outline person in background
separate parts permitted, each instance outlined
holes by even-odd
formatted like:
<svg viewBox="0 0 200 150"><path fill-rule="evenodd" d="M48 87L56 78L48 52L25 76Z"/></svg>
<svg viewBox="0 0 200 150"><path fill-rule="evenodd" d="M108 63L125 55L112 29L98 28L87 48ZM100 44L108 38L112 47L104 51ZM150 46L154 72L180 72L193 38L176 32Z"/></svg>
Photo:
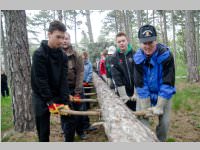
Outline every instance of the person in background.
<svg viewBox="0 0 200 150"><path fill-rule="evenodd" d="M82 55L77 52L77 51L73 49L71 42L70 34L67 31L65 34L64 40L63 49L68 58L68 68L67 72L69 88L69 92L71 97L73 97L78 100L84 98L83 91L83 84L84 66L83 62ZM87 139L87 137L84 133L83 128L83 116L70 116L68 121L67 124L61 126L63 127L64 131L67 131L68 138L70 141L74 141L75 132L78 134L81 139ZM79 102L74 102L72 103L74 111L75 110L82 111L84 110L84 104ZM64 129L65 127L66 129L66 130Z"/></svg>
<svg viewBox="0 0 200 150"><path fill-rule="evenodd" d="M116 39L117 49L113 56L111 60L111 72L113 80L114 85L117 90L119 95L123 101L131 110L135 111L136 109L136 102L134 92L134 67L133 69L134 66L132 58L135 52L133 51L132 46L128 43L128 39L126 34L122 32L120 32L116 35Z"/></svg>
<svg viewBox="0 0 200 150"><path fill-rule="evenodd" d="M100 75L103 79L106 83L107 82L106 73L106 66L105 62L107 55L108 52L105 48L101 54L100 64L99 68L100 66Z"/></svg>
<svg viewBox="0 0 200 150"><path fill-rule="evenodd" d="M150 25L144 25L139 29L138 36L140 43L140 47L135 54L133 58L134 62L134 74L135 84L137 96L137 110L143 110L147 109L154 115L158 115L159 119L158 125L156 128L156 132L157 136L160 141L166 141L167 134L169 126L170 115L171 105L171 99L173 95L176 91L175 86L175 72L174 59L172 54L169 48L163 44L157 43L156 38L157 40L157 33L155 27ZM141 118L141 121L149 127L148 119Z"/></svg>
<svg viewBox="0 0 200 150"><path fill-rule="evenodd" d="M4 71L5 70L2 70L1 75L1 94L3 97L8 96L9 96L9 90L8 85L7 76Z"/></svg>
<svg viewBox="0 0 200 150"><path fill-rule="evenodd" d="M115 46L110 46L108 49L108 57L107 55L105 63L106 65L106 75L109 87L112 89L114 89L114 85L112 80L111 69L111 62L112 56L115 52L116 50Z"/></svg>
<svg viewBox="0 0 200 150"><path fill-rule="evenodd" d="M92 83L92 77L93 71L91 62L90 62L88 53L85 50L83 53L84 67L84 71L83 86L85 87L84 92L85 93L90 93L91 91L91 89L85 89L90 86L90 83ZM84 116L84 131L92 131L98 129L90 125L90 121L88 116ZM85 104L86 108L84 109L86 110L90 109L90 104L91 103L87 102ZM85 96L85 98L90 98L90 96Z"/></svg>

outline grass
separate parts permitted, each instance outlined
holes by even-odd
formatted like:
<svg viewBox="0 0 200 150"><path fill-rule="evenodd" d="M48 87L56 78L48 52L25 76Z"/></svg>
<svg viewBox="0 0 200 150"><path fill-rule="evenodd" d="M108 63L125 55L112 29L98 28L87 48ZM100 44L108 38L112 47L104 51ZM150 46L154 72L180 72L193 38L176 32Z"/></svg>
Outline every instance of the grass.
<svg viewBox="0 0 200 150"><path fill-rule="evenodd" d="M13 117L12 110L11 97L1 97L1 132L3 132L12 128L13 128L13 119L12 115Z"/></svg>
<svg viewBox="0 0 200 150"><path fill-rule="evenodd" d="M182 108L188 111L190 111L197 108L200 104L200 100L199 102L200 96L200 86L197 84L190 84L186 82L186 79L178 79L176 83L176 89L177 91L175 95L173 96L172 101L172 107L174 110L178 110Z"/></svg>

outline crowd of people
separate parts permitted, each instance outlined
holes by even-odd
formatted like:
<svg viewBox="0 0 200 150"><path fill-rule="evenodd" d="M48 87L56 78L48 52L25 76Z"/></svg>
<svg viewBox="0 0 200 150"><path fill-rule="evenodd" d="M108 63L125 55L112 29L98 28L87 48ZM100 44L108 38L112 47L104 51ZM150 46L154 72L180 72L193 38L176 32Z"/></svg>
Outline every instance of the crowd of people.
<svg viewBox="0 0 200 150"><path fill-rule="evenodd" d="M157 33L155 27L150 25L144 25L138 30L138 35L140 46L137 51L133 50L131 43L128 42L128 38L126 34L122 32L118 33L115 38L116 42L116 46L111 46L107 49L104 49L101 54L100 59L96 59L96 71L108 85L121 99L125 105L133 111L148 110L153 114L159 116L159 122L156 129L157 138L161 141L166 141L169 124L169 118L171 106L171 98L176 91L175 86L175 71L173 55L168 47L157 42ZM61 105L66 109L82 111L88 110L90 107L89 103L73 102L69 99L73 98L80 99L85 98L84 93L85 92L83 87L87 87L92 80L93 67L86 49L80 54L72 46L70 38L70 34L66 32L66 28L64 24L58 21L54 21L50 23L48 31L48 41L42 41L40 47L34 52L33 57L31 73L33 96L32 94L36 125L39 141L44 142L49 141L50 129L50 112L57 112L57 108ZM86 139L87 137L84 133L85 130L95 130L90 124L89 116L75 116L71 115L65 116L61 115L61 126L66 142L72 142L76 132L82 139ZM149 119L140 117L141 122L148 126L149 126Z"/></svg>

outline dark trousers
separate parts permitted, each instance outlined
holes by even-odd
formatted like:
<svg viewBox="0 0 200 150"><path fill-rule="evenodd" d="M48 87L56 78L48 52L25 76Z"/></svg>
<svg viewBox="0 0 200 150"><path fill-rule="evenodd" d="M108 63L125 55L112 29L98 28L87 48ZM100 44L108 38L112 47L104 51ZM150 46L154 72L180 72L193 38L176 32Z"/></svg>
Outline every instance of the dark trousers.
<svg viewBox="0 0 200 150"><path fill-rule="evenodd" d="M9 96L9 89L7 85L3 86L1 86L1 94L3 97L8 96Z"/></svg>
<svg viewBox="0 0 200 150"><path fill-rule="evenodd" d="M36 116L35 118L36 124L37 133L38 133L39 142L49 142L50 130L50 113L48 112L45 113L40 116Z"/></svg>
<svg viewBox="0 0 200 150"><path fill-rule="evenodd" d="M64 115L62 120L62 116L61 115L61 123L62 129L65 135L65 140L69 142L70 142L74 141L75 131L78 135L82 135L84 133L84 129L87 128L88 128L89 121L87 120L89 120L88 116L68 116L66 120L67 121L62 121L65 118ZM74 107L71 109L78 111L85 111L86 109L86 104L84 103L76 104L78 103L72 103L72 107ZM74 90L74 88L73 87L69 87L70 94L74 96L75 95ZM84 98L83 92L81 95L81 98Z"/></svg>
<svg viewBox="0 0 200 150"><path fill-rule="evenodd" d="M50 130L50 113L46 104L46 101L45 101L37 94L33 92L32 95L34 109L35 115L34 113L35 117L36 126L39 142L49 142ZM71 133L72 132L75 130L72 128L76 127L74 126L75 122L74 121L73 116L61 116L61 123L63 127L64 125L64 131L65 141L73 141L73 137Z"/></svg>

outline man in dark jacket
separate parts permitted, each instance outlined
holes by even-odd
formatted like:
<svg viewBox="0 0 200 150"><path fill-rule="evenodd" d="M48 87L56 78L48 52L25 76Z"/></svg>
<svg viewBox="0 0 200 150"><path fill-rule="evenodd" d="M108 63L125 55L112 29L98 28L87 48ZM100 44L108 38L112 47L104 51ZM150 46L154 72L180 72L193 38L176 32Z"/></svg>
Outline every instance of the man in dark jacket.
<svg viewBox="0 0 200 150"><path fill-rule="evenodd" d="M128 44L128 41L127 36L125 33L121 32L116 35L116 42L118 47L116 51L113 55L111 62L111 72L114 84L118 91L119 95L126 105L134 111L136 110L136 102L134 96L134 88L133 65L133 61L132 59L134 52L130 44Z"/></svg>
<svg viewBox="0 0 200 150"><path fill-rule="evenodd" d="M69 99L69 92L67 78L67 68L68 70L67 61L67 56L65 55L60 47L62 46L64 39L66 28L64 24L58 21L54 21L50 23L48 31L48 35L49 41L42 41L40 47L34 52L33 57L31 72L31 83L33 92L32 96L35 115L36 126L38 134L39 140L41 142L48 142L50 133L50 112L52 109L56 111L57 109L55 105L63 104L67 106L71 106ZM64 125L68 119L68 116L61 116ZM66 138L67 135L65 133L65 141L69 141Z"/></svg>
<svg viewBox="0 0 200 150"><path fill-rule="evenodd" d="M68 73L67 71L68 82L70 95L73 96L78 99L84 98L83 95L83 83L84 69L84 65L82 55L77 51L73 49L71 42L70 34L66 32L65 35L63 46L63 49L65 53L68 57ZM71 126L71 123L67 124L68 128L67 133L68 131L68 136L73 137L74 137L76 131L78 135L79 135L81 139L86 139L87 137L85 133L84 135L84 126L89 126L89 122L84 122L85 119L89 117L86 116L71 116L71 121L75 121L75 122L74 126ZM73 102L73 107L75 110L82 111L86 109L85 107L86 107L85 103L79 103Z"/></svg>
<svg viewBox="0 0 200 150"><path fill-rule="evenodd" d="M9 88L8 87L7 76L3 70L2 69L1 78L1 93L3 97L8 96L9 96Z"/></svg>
<svg viewBox="0 0 200 150"><path fill-rule="evenodd" d="M137 110L148 109L151 113L159 116L159 123L156 129L157 138L161 141L166 141L167 133L169 125L169 117L171 106L171 99L173 95L176 91L175 86L175 73L174 60L173 56L168 47L162 44L156 42L157 33L155 27L150 25L145 25L140 28L138 33L138 37L142 47L138 49L133 58L134 62L134 76L135 82L136 92L138 96L137 101ZM142 122L148 126L150 125L147 119L141 119Z"/></svg>

